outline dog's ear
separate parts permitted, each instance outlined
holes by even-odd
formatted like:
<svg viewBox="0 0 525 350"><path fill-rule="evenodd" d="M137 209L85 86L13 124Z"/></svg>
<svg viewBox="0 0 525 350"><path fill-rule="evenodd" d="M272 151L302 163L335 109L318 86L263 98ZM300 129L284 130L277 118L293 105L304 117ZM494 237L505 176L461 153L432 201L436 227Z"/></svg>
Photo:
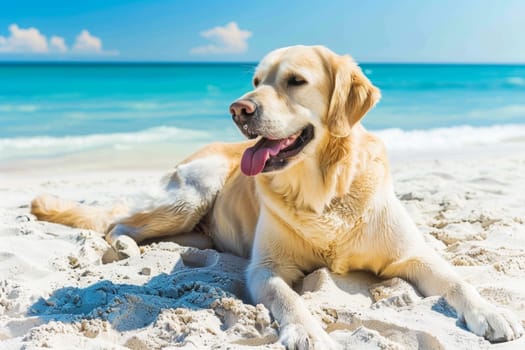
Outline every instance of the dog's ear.
<svg viewBox="0 0 525 350"><path fill-rule="evenodd" d="M350 133L351 127L361 119L380 99L380 93L379 89L375 87L363 73L358 65L352 60L350 56L339 56L334 59L333 69L334 81L333 90L327 117L327 125L331 134L337 137L347 137Z"/></svg>

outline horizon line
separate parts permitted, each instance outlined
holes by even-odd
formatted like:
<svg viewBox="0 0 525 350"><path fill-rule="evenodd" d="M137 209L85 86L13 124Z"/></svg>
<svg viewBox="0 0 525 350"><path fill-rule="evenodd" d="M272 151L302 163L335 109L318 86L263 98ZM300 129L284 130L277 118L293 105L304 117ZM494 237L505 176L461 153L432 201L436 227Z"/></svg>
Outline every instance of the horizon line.
<svg viewBox="0 0 525 350"><path fill-rule="evenodd" d="M251 65L257 65L260 61L181 61L159 60L0 60L0 65L35 65L42 64L57 65L64 64L81 65L85 64L100 65L117 65L121 64L136 65L238 65L242 64ZM381 64L388 65L525 65L525 62L495 61L478 62L464 61L359 61L358 64L371 65Z"/></svg>

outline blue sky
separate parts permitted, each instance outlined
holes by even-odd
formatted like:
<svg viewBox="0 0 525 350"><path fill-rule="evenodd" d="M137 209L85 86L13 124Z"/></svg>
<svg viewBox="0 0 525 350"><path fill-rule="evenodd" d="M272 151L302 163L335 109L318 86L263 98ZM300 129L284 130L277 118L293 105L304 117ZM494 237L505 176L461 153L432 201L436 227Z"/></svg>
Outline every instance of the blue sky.
<svg viewBox="0 0 525 350"><path fill-rule="evenodd" d="M296 44L323 44L340 53L349 53L362 62L525 62L525 1L517 0L397 0L366 0L280 1L273 0L255 1L197 1L158 1L120 0L60 1L0 0L0 60L102 60L143 61L257 61L267 52L278 47Z"/></svg>

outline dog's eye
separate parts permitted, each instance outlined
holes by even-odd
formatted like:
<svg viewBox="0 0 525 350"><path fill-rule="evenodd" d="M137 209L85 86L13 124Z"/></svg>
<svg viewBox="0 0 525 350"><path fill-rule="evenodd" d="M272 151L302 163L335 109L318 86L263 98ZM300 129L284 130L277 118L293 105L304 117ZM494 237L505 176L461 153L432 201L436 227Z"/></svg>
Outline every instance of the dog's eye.
<svg viewBox="0 0 525 350"><path fill-rule="evenodd" d="M303 85L307 83L306 80L300 77L296 76L290 76L292 77L288 78L287 83L288 86L299 86Z"/></svg>
<svg viewBox="0 0 525 350"><path fill-rule="evenodd" d="M253 80L253 84L256 88L258 86L260 82L258 78L254 78Z"/></svg>

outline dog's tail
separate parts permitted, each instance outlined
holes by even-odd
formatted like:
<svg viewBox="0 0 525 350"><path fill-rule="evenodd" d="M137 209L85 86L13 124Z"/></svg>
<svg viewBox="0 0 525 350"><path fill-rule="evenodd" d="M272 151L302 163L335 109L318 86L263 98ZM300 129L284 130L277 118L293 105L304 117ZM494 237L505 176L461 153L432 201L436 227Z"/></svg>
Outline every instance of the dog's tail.
<svg viewBox="0 0 525 350"><path fill-rule="evenodd" d="M35 198L31 203L31 213L36 216L39 220L62 224L73 227L93 230L99 232L105 233L112 222L117 218L122 216L128 212L128 208L123 205L117 205L110 209L106 208L100 208L81 204L74 201L59 198L48 194L44 194Z"/></svg>

